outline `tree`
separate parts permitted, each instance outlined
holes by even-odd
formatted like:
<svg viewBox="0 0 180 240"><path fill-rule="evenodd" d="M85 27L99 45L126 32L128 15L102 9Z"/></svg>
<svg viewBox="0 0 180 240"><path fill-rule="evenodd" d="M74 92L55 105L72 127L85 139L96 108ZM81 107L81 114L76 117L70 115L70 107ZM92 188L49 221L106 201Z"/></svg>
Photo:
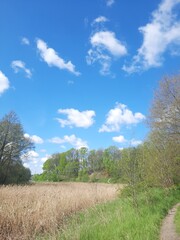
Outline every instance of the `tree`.
<svg viewBox="0 0 180 240"><path fill-rule="evenodd" d="M101 149L97 149L99 150L90 150L89 152L88 159L89 167L89 171L90 173L103 171L104 167L103 160L103 150Z"/></svg>
<svg viewBox="0 0 180 240"><path fill-rule="evenodd" d="M12 183L17 182L18 175L17 172L21 175L24 173L27 177L28 175L26 170L23 166L21 159L22 156L27 154L29 150L33 148L33 145L30 139L25 138L23 128L17 116L14 112L10 112L9 114L5 115L3 119L0 122L0 184ZM22 175L21 178L23 179Z"/></svg>
<svg viewBox="0 0 180 240"><path fill-rule="evenodd" d="M172 77L166 77L161 81L160 82L158 88L155 92L154 97L150 111L150 115L148 119L148 122L153 132L154 131L164 133L164 136L166 136L166 138L175 140L179 142L180 140L180 75Z"/></svg>
<svg viewBox="0 0 180 240"><path fill-rule="evenodd" d="M156 170L159 172L155 179L159 178L161 185L165 186L169 186L176 182L180 181L180 157L179 159L180 153L180 75L170 77L165 77L160 83L158 88L155 93L148 120L151 130L151 132L148 140L151 146L153 146L153 152L155 153L156 165Z"/></svg>
<svg viewBox="0 0 180 240"><path fill-rule="evenodd" d="M119 165L121 157L121 153L119 149L115 146L111 146L106 149L105 150L103 156L103 161L105 169L105 170L111 178L112 177L119 178L121 174L121 169L120 171Z"/></svg>

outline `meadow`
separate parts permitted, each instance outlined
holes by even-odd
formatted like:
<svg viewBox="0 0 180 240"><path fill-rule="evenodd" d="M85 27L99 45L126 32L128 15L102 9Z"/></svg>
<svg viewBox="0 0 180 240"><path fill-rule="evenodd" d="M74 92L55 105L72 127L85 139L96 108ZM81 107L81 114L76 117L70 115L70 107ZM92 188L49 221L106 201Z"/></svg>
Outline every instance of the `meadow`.
<svg viewBox="0 0 180 240"><path fill-rule="evenodd" d="M116 198L119 190L123 185L94 183L44 183L40 184L35 184L24 186L0 186L0 239L7 240L13 239L14 240L35 239L39 236L43 236L47 235L55 236L58 230L59 232L66 221L66 220L70 215L93 206L99 203L103 203Z"/></svg>

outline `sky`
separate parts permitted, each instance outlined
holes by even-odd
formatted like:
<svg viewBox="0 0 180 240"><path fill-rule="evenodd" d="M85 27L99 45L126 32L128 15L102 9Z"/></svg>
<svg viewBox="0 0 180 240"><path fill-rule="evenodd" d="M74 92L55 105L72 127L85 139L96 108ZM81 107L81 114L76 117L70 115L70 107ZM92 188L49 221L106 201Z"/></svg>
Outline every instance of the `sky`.
<svg viewBox="0 0 180 240"><path fill-rule="evenodd" d="M116 146L121 149L132 146L136 146L141 143L147 138L149 129L146 123L154 92L160 80L165 76L179 74L180 66L180 0L140 0L136 1L128 0L35 0L28 1L19 0L0 0L0 118L11 111L15 111L23 126L26 138L30 138L35 143L35 149L29 152L29 157L23 159L24 166L30 168L33 173L41 173L43 164L52 154L69 150L71 148L87 147L89 150Z"/></svg>

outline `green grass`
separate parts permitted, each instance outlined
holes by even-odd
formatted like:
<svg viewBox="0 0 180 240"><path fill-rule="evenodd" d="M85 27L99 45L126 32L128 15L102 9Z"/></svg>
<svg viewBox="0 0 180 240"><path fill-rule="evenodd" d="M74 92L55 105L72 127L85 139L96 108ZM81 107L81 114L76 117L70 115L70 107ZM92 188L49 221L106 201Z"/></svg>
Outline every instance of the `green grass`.
<svg viewBox="0 0 180 240"><path fill-rule="evenodd" d="M177 211L175 217L175 224L177 233L180 235L180 205L177 209Z"/></svg>
<svg viewBox="0 0 180 240"><path fill-rule="evenodd" d="M127 194L112 202L100 205L84 212L76 215L69 220L64 230L60 232L58 239L69 240L121 240L119 239L128 240L155 240L159 238L160 227L162 220L172 206L177 203L180 196L179 190L171 189L172 190L155 189L151 189L143 193L139 193L137 199L138 208L134 208L132 198L128 197Z"/></svg>

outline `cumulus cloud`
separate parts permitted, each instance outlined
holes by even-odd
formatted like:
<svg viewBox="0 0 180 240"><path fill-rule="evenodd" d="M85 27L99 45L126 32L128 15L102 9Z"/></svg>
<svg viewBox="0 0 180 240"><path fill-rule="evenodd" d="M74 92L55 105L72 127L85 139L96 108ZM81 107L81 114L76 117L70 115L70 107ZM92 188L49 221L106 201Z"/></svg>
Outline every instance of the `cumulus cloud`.
<svg viewBox="0 0 180 240"><path fill-rule="evenodd" d="M44 61L50 66L54 66L60 69L64 69L76 75L77 76L81 74L79 72L75 70L75 66L73 65L71 61L65 62L65 60L61 58L53 48L49 48L46 43L42 40L41 39L37 39L37 48L43 61Z"/></svg>
<svg viewBox="0 0 180 240"><path fill-rule="evenodd" d="M108 7L112 6L115 2L115 0L106 0L106 4Z"/></svg>
<svg viewBox="0 0 180 240"><path fill-rule="evenodd" d="M67 135L66 134L63 138L55 137L49 140L51 143L60 144L68 143L74 147L74 148L79 149L82 147L88 147L87 142L83 140L82 139L77 137L74 134L69 136Z"/></svg>
<svg viewBox="0 0 180 240"><path fill-rule="evenodd" d="M24 37L21 39L21 44L26 45L30 45L30 42L28 38Z"/></svg>
<svg viewBox="0 0 180 240"><path fill-rule="evenodd" d="M115 142L122 143L127 142L127 141L124 137L123 135L119 135L121 136L116 136L111 139Z"/></svg>
<svg viewBox="0 0 180 240"><path fill-rule="evenodd" d="M92 64L96 62L98 62L101 66L100 72L103 76L104 75L110 74L110 69L112 61L127 54L127 50L124 44L118 39L117 38L115 33L111 31L103 30L99 30L95 32L94 32L90 38L91 47L92 48L88 50L88 53L86 57L87 64L91 65ZM107 19L101 16L101 17L94 20L97 22L103 22Z"/></svg>
<svg viewBox="0 0 180 240"><path fill-rule="evenodd" d="M30 70L31 69L26 68L25 63L23 61L19 60L14 60L13 62L12 60L11 66L13 69L15 73L17 73L21 70L22 70L26 73L26 77L29 78L33 77L32 76L32 74Z"/></svg>
<svg viewBox="0 0 180 240"><path fill-rule="evenodd" d="M127 126L128 125L136 124L144 120L145 118L145 117L142 113L136 112L138 113L134 113L129 109L128 109L126 105L119 103L117 103L115 107L108 112L105 124L103 124L99 130L99 132L114 132L119 131L122 126L125 125Z"/></svg>
<svg viewBox="0 0 180 240"><path fill-rule="evenodd" d="M58 113L63 114L67 116L67 119L57 118L57 119L61 126L62 127L68 126L73 127L78 127L87 128L93 125L94 121L93 117L95 116L95 111L91 110L88 110L80 112L79 110L70 108L72 109L60 109L59 108Z"/></svg>
<svg viewBox="0 0 180 240"><path fill-rule="evenodd" d="M144 26L140 27L139 30L143 37L143 42L141 46L137 51L137 55L133 56L132 64L128 66L124 65L123 68L126 72L131 73L139 71L146 70L153 67L160 67L163 63L163 54L167 51L173 49L172 54L174 54L174 52L179 53L180 39L180 22L175 11L175 7L180 4L180 0L163 0L159 6L158 9L153 12L152 15L151 21Z"/></svg>
<svg viewBox="0 0 180 240"><path fill-rule="evenodd" d="M30 136L29 134L25 133L24 136L26 138L28 138L33 142L37 144L42 144L44 142L43 139L36 135L34 135Z"/></svg>
<svg viewBox="0 0 180 240"><path fill-rule="evenodd" d="M5 91L8 89L10 84L9 85L9 80L8 79L2 71L0 71L0 95Z"/></svg>

